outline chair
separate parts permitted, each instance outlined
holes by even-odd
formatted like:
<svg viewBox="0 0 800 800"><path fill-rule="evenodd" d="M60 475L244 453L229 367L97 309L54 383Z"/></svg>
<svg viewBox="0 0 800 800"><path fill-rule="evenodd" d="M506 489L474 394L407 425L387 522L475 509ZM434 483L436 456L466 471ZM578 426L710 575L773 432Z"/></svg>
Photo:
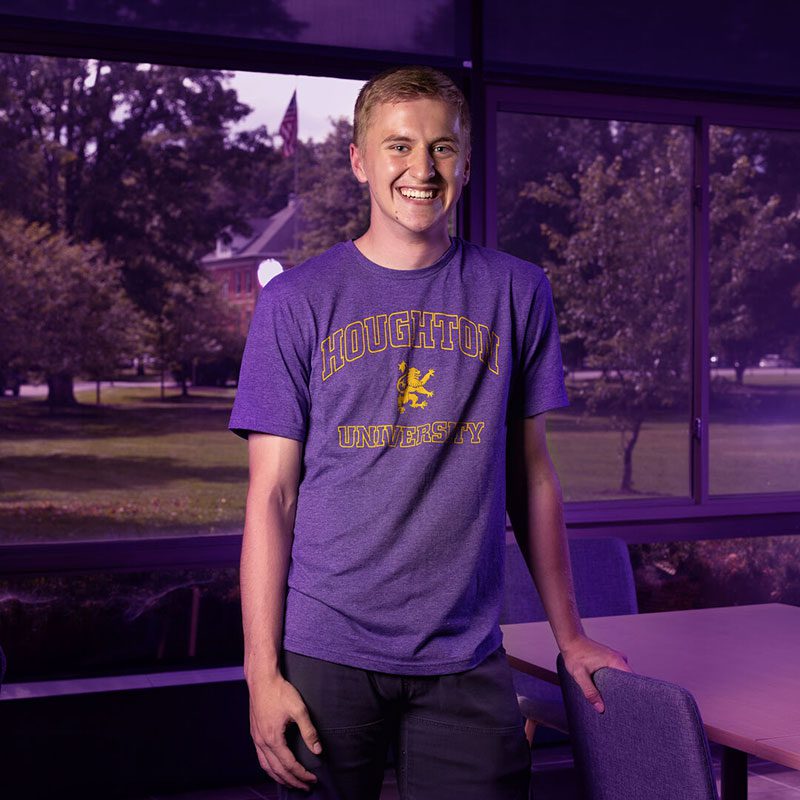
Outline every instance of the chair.
<svg viewBox="0 0 800 800"><path fill-rule="evenodd" d="M593 679L603 698L605 710L599 714L586 699L581 689L565 668L563 658L560 653L557 658L557 668L569 723L574 762L584 788L586 800L675 800L718 800L709 747L698 708L692 695L684 688L658 679L605 667L595 671Z"/></svg>
<svg viewBox="0 0 800 800"><path fill-rule="evenodd" d="M633 573L626 543L617 537L569 538L570 559L578 609L582 618L638 613ZM538 724L566 734L569 730L560 687L513 669L512 674L522 714L526 717L525 732L531 745ZM512 540L506 544L504 605L501 618L502 624L547 620L546 615L532 578L516 540Z"/></svg>

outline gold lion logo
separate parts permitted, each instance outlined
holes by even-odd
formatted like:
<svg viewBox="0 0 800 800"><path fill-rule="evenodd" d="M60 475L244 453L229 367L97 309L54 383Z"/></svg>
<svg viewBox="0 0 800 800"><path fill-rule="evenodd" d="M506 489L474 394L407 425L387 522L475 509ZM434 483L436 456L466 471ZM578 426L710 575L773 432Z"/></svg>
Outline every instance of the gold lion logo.
<svg viewBox="0 0 800 800"><path fill-rule="evenodd" d="M415 368L410 368L406 371L406 364L403 360L398 366L402 374L396 384L398 395L397 401L399 412L404 413L406 403L410 402L412 408L424 408L428 405L426 400L419 402L419 393L433 398L434 392L425 388L425 384L434 374L434 369L429 369L423 378L420 377L420 371Z"/></svg>

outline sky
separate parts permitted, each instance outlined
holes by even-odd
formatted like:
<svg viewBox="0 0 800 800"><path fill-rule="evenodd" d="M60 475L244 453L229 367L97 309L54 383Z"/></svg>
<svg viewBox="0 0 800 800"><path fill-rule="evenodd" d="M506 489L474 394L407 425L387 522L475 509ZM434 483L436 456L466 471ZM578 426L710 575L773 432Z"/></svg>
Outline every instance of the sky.
<svg viewBox="0 0 800 800"><path fill-rule="evenodd" d="M234 130L251 129L264 124L270 134L276 134L293 92L297 88L298 118L299 122L298 137L302 142L310 138L316 141L324 140L332 128L329 117L345 116L352 122L354 104L363 82L343 79L236 71L228 86L236 89L239 99L254 109L252 113L235 126Z"/></svg>
<svg viewBox="0 0 800 800"><path fill-rule="evenodd" d="M252 129L264 124L271 135L277 133L293 92L297 88L298 116L299 125L298 136L301 141L312 140L323 141L331 130L330 117L346 116L352 124L354 104L364 81L322 77L239 71L230 71L233 77L224 83L226 87L235 89L240 100L254 110L233 127L233 131ZM126 117L130 109L121 103L114 113L117 120ZM91 71L86 80L86 86L92 86L96 77ZM150 68L150 64L142 62L137 65L139 69ZM106 65L100 71L107 71L111 68ZM92 60L96 67L98 61Z"/></svg>

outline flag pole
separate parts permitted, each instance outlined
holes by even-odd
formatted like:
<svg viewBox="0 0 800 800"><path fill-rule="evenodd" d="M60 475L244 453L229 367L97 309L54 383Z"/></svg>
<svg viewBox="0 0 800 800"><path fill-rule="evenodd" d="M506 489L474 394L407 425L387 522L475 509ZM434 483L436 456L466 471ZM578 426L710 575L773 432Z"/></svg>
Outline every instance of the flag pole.
<svg viewBox="0 0 800 800"><path fill-rule="evenodd" d="M297 251L298 247L298 210L297 206L299 202L298 187L298 171L299 149L299 104L296 97L297 87L297 78L295 84L295 94L297 114L297 133L294 150L294 187L295 207L293 216L294 234L294 250Z"/></svg>

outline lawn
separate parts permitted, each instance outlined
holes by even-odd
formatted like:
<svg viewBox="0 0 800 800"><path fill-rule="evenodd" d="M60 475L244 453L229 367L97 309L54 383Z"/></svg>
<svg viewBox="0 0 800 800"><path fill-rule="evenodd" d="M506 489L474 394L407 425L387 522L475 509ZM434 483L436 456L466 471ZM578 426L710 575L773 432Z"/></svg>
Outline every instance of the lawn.
<svg viewBox="0 0 800 800"><path fill-rule="evenodd" d="M169 390L163 402L157 387L127 389L104 388L101 407L94 404L94 391L76 392L80 407L50 415L43 401L5 397L0 404L0 428L4 433L0 447L0 531L4 542L176 535L188 533L216 533L242 527L247 484L247 444L226 429L235 389L197 388L189 398L180 398L176 390Z"/></svg>
<svg viewBox="0 0 800 800"><path fill-rule="evenodd" d="M4 542L41 541L221 533L242 530L247 484L247 444L226 429L235 390L198 387L187 399L171 388L162 402L158 388L151 387L103 389L101 406L95 405L94 390L76 393L80 407L51 414L42 399L0 398L0 534ZM627 497L689 497L689 442L687 420L679 417L654 419L644 424L634 454L634 496L618 492L622 467L619 436L602 417L582 418L572 408L549 413L549 442L567 500L600 500ZM790 418L772 419L770 423L746 422L721 414L711 429L711 492L797 491L800 486L800 412Z"/></svg>

